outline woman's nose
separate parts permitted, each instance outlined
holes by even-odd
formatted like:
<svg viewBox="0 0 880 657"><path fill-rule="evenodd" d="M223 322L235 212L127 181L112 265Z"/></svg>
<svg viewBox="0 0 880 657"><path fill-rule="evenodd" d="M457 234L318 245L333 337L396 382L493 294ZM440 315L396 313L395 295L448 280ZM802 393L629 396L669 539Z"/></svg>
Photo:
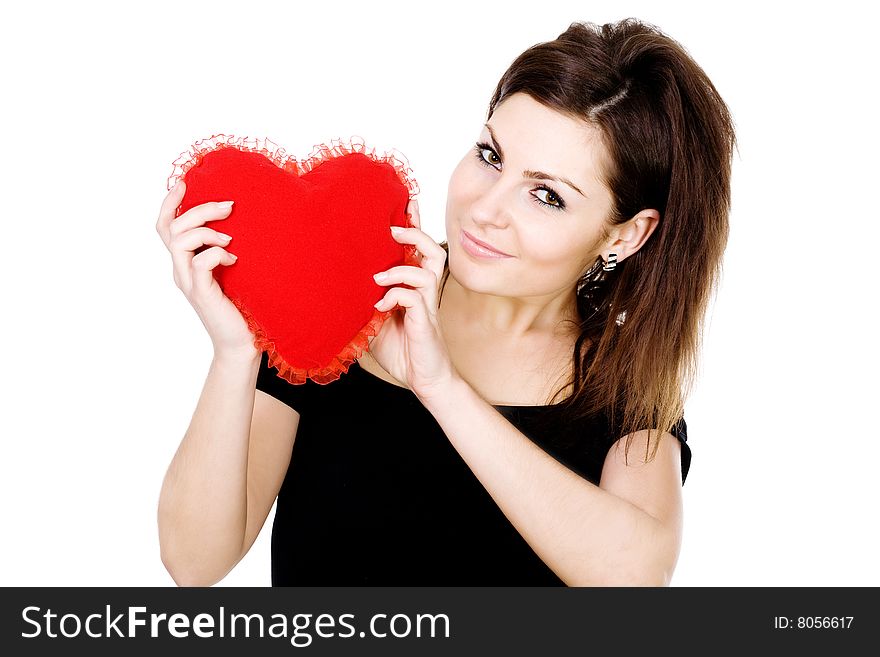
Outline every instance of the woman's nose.
<svg viewBox="0 0 880 657"><path fill-rule="evenodd" d="M509 224L510 218L507 195L505 191L500 184L496 183L482 192L471 206L471 216L474 222L478 224L497 227L505 227Z"/></svg>

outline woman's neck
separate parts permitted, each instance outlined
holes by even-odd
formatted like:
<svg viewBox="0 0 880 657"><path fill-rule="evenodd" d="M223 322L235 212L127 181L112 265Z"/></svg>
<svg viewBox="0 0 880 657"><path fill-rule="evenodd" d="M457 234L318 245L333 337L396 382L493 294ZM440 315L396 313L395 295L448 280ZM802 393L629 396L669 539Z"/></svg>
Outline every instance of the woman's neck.
<svg viewBox="0 0 880 657"><path fill-rule="evenodd" d="M441 324L453 322L458 330L464 329L470 334L517 342L539 338L568 339L577 329L577 323L567 322L563 320L575 320L577 316L576 304L573 291L569 291L537 297L518 298L498 296L476 292L463 287L450 272L445 285L438 314Z"/></svg>

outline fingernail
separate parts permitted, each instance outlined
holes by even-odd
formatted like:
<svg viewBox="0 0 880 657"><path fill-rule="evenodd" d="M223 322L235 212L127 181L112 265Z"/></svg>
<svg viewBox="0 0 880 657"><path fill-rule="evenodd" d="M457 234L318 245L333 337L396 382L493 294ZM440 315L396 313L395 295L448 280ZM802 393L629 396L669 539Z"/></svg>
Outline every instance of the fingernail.
<svg viewBox="0 0 880 657"><path fill-rule="evenodd" d="M229 255L231 256L234 261L238 259L238 256L230 253Z"/></svg>
<svg viewBox="0 0 880 657"><path fill-rule="evenodd" d="M384 299L385 298L381 299L377 302L374 305L375 308L380 309L384 304Z"/></svg>
<svg viewBox="0 0 880 657"><path fill-rule="evenodd" d="M232 238L231 236L218 232L218 235L222 240L227 241L231 240Z"/></svg>
<svg viewBox="0 0 880 657"><path fill-rule="evenodd" d="M388 276L388 274L384 272L380 272L374 275L374 279L378 282L384 281Z"/></svg>
<svg viewBox="0 0 880 657"><path fill-rule="evenodd" d="M234 202L235 201L226 201L218 203L218 207L225 209L231 208Z"/></svg>
<svg viewBox="0 0 880 657"><path fill-rule="evenodd" d="M405 230L403 227L392 225L391 228L391 232L394 234L399 234Z"/></svg>

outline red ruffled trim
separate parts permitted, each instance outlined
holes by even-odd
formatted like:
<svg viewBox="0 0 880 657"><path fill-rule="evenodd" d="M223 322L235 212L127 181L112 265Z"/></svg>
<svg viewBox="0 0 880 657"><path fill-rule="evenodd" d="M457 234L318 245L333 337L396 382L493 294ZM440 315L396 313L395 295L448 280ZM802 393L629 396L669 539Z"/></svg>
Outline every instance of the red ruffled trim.
<svg viewBox="0 0 880 657"><path fill-rule="evenodd" d="M299 161L269 139L241 137L219 134L196 142L173 162L173 171L166 182L169 190L193 167L198 165L207 153L230 147L243 151L261 153L280 168L296 175L303 175L324 162L350 153L361 153L375 161L390 164L408 191L411 200L420 190L405 156L395 149L378 156L375 150L367 148L362 138L354 136L347 142L332 138L330 145L316 144L307 159ZM254 336L254 346L268 354L268 366L278 369L278 376L293 384L303 384L308 378L320 384L327 384L339 378L369 347L369 339L378 334L384 321L400 308L384 311L375 310L370 320L330 363L322 367L300 368L292 366L277 352L274 339L267 334L248 309L242 306L238 300L230 299L243 316ZM420 267L414 245L404 245L404 265ZM412 227L411 215L406 214L407 224Z"/></svg>

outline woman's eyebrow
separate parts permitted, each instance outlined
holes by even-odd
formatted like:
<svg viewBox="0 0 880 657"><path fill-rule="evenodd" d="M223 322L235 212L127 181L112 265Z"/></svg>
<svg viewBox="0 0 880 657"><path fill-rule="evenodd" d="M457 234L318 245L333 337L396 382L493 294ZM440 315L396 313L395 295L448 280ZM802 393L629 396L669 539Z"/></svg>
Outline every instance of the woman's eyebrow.
<svg viewBox="0 0 880 657"><path fill-rule="evenodd" d="M548 180L564 183L579 193L586 198L586 194L579 189L573 182L566 178L552 175L544 172L531 170L523 170L523 177L526 178ZM503 150L491 126L486 122L485 126L488 130L494 147L503 160L504 156Z"/></svg>

